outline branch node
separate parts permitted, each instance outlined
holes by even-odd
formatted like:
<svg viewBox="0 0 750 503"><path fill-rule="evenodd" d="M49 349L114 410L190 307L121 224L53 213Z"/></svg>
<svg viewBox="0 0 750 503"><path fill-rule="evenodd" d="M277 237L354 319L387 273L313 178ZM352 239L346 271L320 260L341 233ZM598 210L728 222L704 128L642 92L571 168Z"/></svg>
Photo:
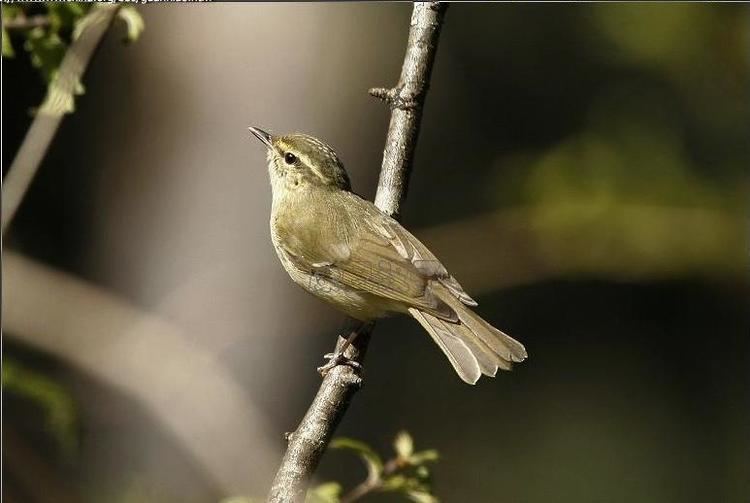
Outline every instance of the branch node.
<svg viewBox="0 0 750 503"><path fill-rule="evenodd" d="M421 105L419 98L405 93L403 87L397 86L397 87L388 89L386 88L373 88L369 90L369 94L387 103L391 110L397 109L405 111L418 109Z"/></svg>
<svg viewBox="0 0 750 503"><path fill-rule="evenodd" d="M392 94L393 89L383 88L371 88L368 92L370 95L386 102L390 102L392 98L391 94Z"/></svg>
<svg viewBox="0 0 750 503"><path fill-rule="evenodd" d="M335 384L340 387L345 388L354 388L352 389L357 390L362 387L363 379L353 369L349 370L342 368L343 372L338 375L334 377Z"/></svg>

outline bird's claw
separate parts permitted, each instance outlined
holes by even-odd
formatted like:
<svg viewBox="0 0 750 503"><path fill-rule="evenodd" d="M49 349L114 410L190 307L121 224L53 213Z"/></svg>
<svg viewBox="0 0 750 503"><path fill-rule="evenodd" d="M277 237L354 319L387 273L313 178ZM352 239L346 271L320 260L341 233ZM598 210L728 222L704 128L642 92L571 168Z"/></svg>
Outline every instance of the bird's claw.
<svg viewBox="0 0 750 503"><path fill-rule="evenodd" d="M346 365L358 370L362 370L362 365L358 362L346 357L342 352L337 352L335 353L331 353L325 354L323 358L329 360L326 364L317 368L317 370L322 376L326 376L328 372L338 365Z"/></svg>

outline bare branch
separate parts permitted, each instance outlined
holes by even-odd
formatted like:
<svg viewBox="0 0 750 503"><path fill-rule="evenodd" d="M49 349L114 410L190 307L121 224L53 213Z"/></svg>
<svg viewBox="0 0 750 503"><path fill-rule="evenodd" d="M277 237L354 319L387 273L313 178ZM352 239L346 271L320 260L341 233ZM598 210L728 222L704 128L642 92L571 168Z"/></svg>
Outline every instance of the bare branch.
<svg viewBox="0 0 750 503"><path fill-rule="evenodd" d="M441 25L447 5L436 2L418 2L414 5L405 57L399 82L394 89L372 89L370 93L386 101L391 106L392 112L375 203L385 213L396 216L405 197L426 93L435 56ZM334 368L326 375L316 396L296 431L288 435L289 444L268 496L268 501L275 503L304 502L308 484L338 424L344 415L353 396L361 385L362 379L352 367L341 365ZM369 333L361 334L345 353L347 357L359 362L363 360L369 340ZM337 348L345 341L340 336Z"/></svg>
<svg viewBox="0 0 750 503"><path fill-rule="evenodd" d="M392 109L375 204L386 213L397 217L408 189L409 173L419 132L422 112L437 47L442 20L447 6L436 2L417 2L414 7L411 20L408 42L400 79L396 87L390 90L376 89L369 90L371 95L387 100Z"/></svg>
<svg viewBox="0 0 750 503"><path fill-rule="evenodd" d="M47 95L34 120L4 180L2 191L2 235L6 232L32 181L66 113L72 110L73 96L88 65L95 51L114 18L120 6L116 4L102 4L94 7L80 22L85 27L67 50L57 75L50 84Z"/></svg>

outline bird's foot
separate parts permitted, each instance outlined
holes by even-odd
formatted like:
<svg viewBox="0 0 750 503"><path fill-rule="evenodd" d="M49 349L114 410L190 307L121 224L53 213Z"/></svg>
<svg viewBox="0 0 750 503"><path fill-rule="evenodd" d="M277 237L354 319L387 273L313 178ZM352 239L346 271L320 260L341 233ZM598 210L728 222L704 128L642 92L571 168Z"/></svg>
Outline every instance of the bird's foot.
<svg viewBox="0 0 750 503"><path fill-rule="evenodd" d="M317 370L322 376L326 376L328 372L338 365L346 365L360 371L363 367L360 363L347 357L341 352L327 353L323 358L329 360L325 365L317 368Z"/></svg>

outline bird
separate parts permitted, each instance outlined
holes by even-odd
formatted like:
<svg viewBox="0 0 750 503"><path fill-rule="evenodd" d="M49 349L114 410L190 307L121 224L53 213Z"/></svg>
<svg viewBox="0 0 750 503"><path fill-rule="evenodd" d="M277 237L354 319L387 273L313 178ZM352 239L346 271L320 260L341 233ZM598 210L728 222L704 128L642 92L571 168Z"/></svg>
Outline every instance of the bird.
<svg viewBox="0 0 750 503"><path fill-rule="evenodd" d="M249 131L267 147L267 159L272 195L270 226L272 244L283 267L294 282L364 325L382 317L401 313L413 317L428 333L446 356L460 378L466 383L475 384L482 375L494 377L499 369L506 370L527 358L527 351L521 343L494 327L472 310L477 304L427 247L397 221L352 191L350 179L339 157L330 145L311 135L299 133L273 135L257 127L249 127ZM342 362L343 351L327 356L332 358L327 370Z"/></svg>

